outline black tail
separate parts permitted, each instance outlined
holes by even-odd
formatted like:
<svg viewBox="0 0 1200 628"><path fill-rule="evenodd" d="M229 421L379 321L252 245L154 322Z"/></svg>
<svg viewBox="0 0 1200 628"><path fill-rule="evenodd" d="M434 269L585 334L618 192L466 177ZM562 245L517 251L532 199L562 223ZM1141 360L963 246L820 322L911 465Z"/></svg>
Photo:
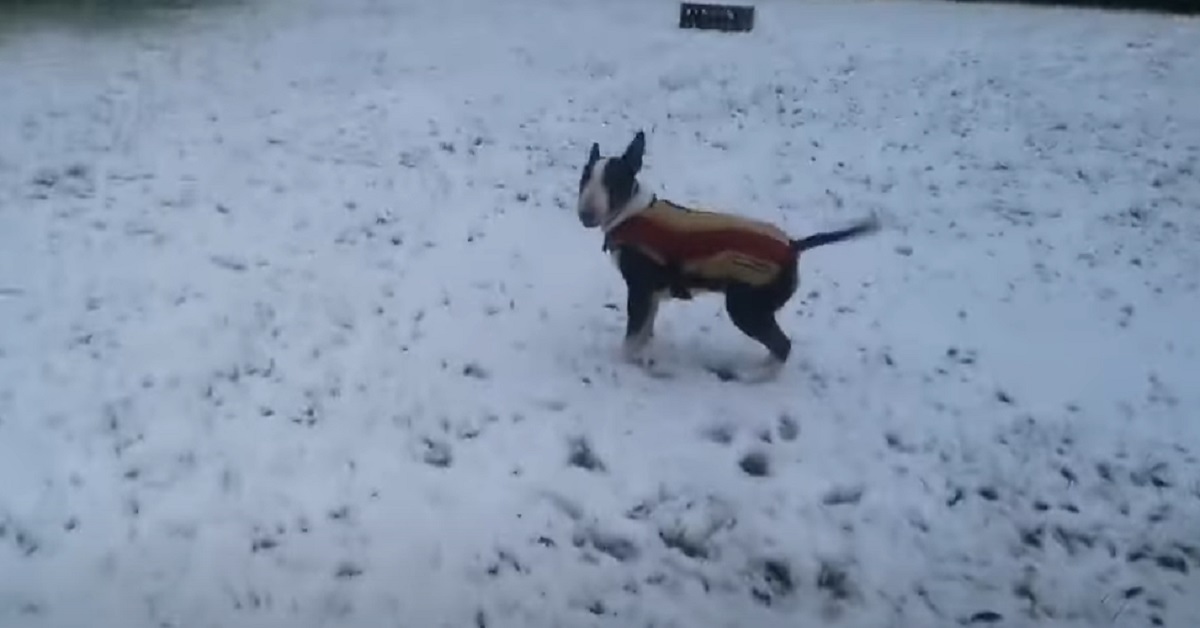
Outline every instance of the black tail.
<svg viewBox="0 0 1200 628"><path fill-rule="evenodd" d="M878 219L873 215L869 218L863 219L848 228L833 231L817 233L800 239L791 241L791 248L794 252L799 253L813 248L846 240L861 237L878 231L879 227Z"/></svg>

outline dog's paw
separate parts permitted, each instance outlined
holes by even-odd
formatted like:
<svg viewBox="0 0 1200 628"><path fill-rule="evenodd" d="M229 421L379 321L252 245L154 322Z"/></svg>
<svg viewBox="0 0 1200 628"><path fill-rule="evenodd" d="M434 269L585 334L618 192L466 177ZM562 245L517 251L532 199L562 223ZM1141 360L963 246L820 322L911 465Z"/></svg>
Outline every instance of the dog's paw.
<svg viewBox="0 0 1200 628"><path fill-rule="evenodd" d="M649 356L638 356L629 360L630 364L636 367L650 377L657 379L672 379L675 375L674 371L666 366L661 361Z"/></svg>
<svg viewBox="0 0 1200 628"><path fill-rule="evenodd" d="M627 341L622 345L621 356L624 363L637 367L652 377L659 379L665 379L673 377L674 373L653 357L644 353L645 345L636 341Z"/></svg>
<svg viewBox="0 0 1200 628"><path fill-rule="evenodd" d="M735 370L729 367L719 367L709 369L723 381L735 381L748 384L760 384L776 380L783 368L783 363L773 358L768 358L767 360L754 366Z"/></svg>
<svg viewBox="0 0 1200 628"><path fill-rule="evenodd" d="M644 354L641 346L627 341L621 346L621 358L623 362L633 365L642 365L648 359Z"/></svg>

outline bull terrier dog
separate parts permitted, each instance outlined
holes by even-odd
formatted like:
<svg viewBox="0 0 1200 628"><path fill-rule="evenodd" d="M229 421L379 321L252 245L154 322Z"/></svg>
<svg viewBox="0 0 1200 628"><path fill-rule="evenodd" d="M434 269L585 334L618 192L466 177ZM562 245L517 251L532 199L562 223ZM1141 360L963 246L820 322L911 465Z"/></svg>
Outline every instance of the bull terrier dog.
<svg viewBox="0 0 1200 628"><path fill-rule="evenodd" d="M604 250L609 252L627 287L627 321L622 350L627 361L646 367L654 365L641 355L651 336L661 299L690 299L697 293L723 294L727 314L738 330L764 346L769 354L764 362L747 372L717 371L723 379L758 382L774 379L791 354L791 339L780 329L775 315L797 292L800 253L822 246L857 238L876 232L880 226L874 214L840 230L820 232L795 240L776 225L728 213L688 208L659 197L638 182L645 151L645 133L640 130L620 156L601 156L599 144L594 142L578 183L578 218L586 229L600 228L604 235Z"/></svg>

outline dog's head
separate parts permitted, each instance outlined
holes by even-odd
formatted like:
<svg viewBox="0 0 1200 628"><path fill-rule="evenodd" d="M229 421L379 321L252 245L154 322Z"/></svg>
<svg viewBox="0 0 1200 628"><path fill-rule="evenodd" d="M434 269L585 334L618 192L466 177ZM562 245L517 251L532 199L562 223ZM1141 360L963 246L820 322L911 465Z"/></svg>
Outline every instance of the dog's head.
<svg viewBox="0 0 1200 628"><path fill-rule="evenodd" d="M645 145L645 134L640 130L620 157L602 157L598 143L593 143L588 160L582 172L579 184L578 213L581 223L588 229L606 224L628 206L638 196L639 186L637 176L642 167Z"/></svg>

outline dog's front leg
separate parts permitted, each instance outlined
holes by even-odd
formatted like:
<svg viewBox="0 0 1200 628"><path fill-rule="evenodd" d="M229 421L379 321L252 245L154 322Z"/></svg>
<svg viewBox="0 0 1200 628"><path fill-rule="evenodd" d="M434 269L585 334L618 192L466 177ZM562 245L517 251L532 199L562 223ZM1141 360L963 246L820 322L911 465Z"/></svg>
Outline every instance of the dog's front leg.
<svg viewBox="0 0 1200 628"><path fill-rule="evenodd" d="M623 345L624 358L631 363L641 363L642 352L651 337L658 308L658 297L653 291L642 288L630 287L627 297L627 327Z"/></svg>

